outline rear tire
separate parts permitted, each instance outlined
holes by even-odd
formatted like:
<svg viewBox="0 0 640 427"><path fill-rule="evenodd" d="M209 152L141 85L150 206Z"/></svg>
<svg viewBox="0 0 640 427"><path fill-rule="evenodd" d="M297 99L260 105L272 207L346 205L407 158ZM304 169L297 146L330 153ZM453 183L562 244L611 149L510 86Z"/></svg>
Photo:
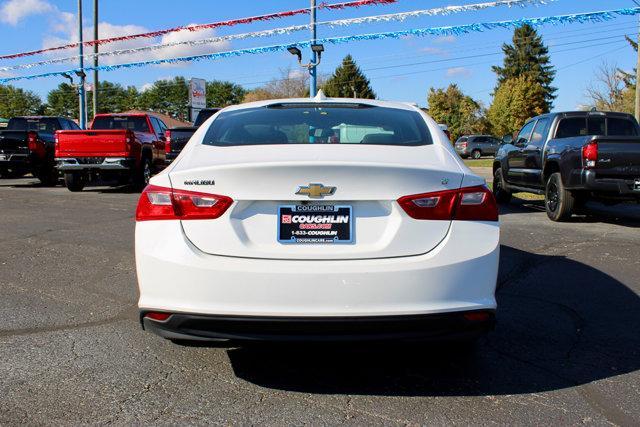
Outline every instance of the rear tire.
<svg viewBox="0 0 640 427"><path fill-rule="evenodd" d="M555 172L548 178L545 190L545 207L547 215L552 221L559 222L570 220L573 212L575 201L574 195L563 186L560 172Z"/></svg>
<svg viewBox="0 0 640 427"><path fill-rule="evenodd" d="M141 191L148 185L152 174L152 168L151 161L148 157L144 157L141 161L140 167L136 169L134 173L133 185L136 190Z"/></svg>
<svg viewBox="0 0 640 427"><path fill-rule="evenodd" d="M480 150L473 150L471 156L472 158L476 160L480 159L482 154L481 154Z"/></svg>
<svg viewBox="0 0 640 427"><path fill-rule="evenodd" d="M503 204L508 204L512 197L512 193L505 189L504 188L504 181L502 175L502 171L500 167L494 172L493 189L493 193L495 198L498 203Z"/></svg>
<svg viewBox="0 0 640 427"><path fill-rule="evenodd" d="M65 173L64 178L65 185L67 189L73 192L77 192L82 191L86 184L87 179L85 174L80 172L73 172L69 173Z"/></svg>

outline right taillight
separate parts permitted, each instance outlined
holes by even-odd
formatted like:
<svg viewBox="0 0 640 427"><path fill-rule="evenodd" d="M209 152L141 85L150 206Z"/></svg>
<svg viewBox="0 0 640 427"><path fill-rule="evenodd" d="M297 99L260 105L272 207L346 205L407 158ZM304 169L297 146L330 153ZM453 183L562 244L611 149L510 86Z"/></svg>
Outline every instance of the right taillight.
<svg viewBox="0 0 640 427"><path fill-rule="evenodd" d="M169 130L165 130L165 153L167 153L167 154L171 152L171 131Z"/></svg>
<svg viewBox="0 0 640 427"><path fill-rule="evenodd" d="M585 168L592 168L596 167L598 156L598 143L595 141L587 144L582 147L582 153L583 163Z"/></svg>
<svg viewBox="0 0 640 427"><path fill-rule="evenodd" d="M149 185L144 190L140 197L136 211L136 221L157 220L165 220L178 219L182 220L201 219L216 219L223 215L233 202L231 198L219 195L181 190Z"/></svg>
<svg viewBox="0 0 640 427"><path fill-rule="evenodd" d="M486 186L464 187L456 190L449 190L405 196L397 200L400 205L411 218L423 220L454 220L477 221L498 221L498 209L493 195Z"/></svg>

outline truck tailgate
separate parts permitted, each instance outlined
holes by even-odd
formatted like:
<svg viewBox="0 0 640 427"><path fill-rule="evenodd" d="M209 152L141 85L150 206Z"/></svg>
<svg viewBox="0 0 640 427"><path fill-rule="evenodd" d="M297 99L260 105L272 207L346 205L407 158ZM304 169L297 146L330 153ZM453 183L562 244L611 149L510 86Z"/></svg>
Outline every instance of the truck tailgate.
<svg viewBox="0 0 640 427"><path fill-rule="evenodd" d="M133 140L134 136L132 132L125 130L81 130L77 131L60 131L56 133L56 157L125 157L129 155L130 151L130 144Z"/></svg>
<svg viewBox="0 0 640 427"><path fill-rule="evenodd" d="M636 179L640 178L640 138L635 136L600 136L596 138L598 146L598 156L595 171L598 178L613 178Z"/></svg>
<svg viewBox="0 0 640 427"><path fill-rule="evenodd" d="M0 151L10 154L17 153L28 153L28 142L27 131L11 130L0 131Z"/></svg>

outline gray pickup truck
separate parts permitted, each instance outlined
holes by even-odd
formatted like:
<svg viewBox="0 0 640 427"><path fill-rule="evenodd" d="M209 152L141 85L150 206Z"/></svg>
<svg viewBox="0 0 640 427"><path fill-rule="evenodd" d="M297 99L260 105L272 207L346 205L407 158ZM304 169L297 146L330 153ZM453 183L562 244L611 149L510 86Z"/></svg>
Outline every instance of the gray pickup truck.
<svg viewBox="0 0 640 427"><path fill-rule="evenodd" d="M552 221L562 221L570 218L575 209L592 198L610 204L626 201L640 201L640 128L634 117L628 114L609 112L581 112L547 113L528 120L519 132L515 140L508 136L504 138L493 164L494 181L493 191L498 203L507 203L514 192L527 192L544 195L547 215Z"/></svg>
<svg viewBox="0 0 640 427"><path fill-rule="evenodd" d="M470 135L468 136L462 136L455 142L454 147L456 151L462 158L466 158L470 157L474 159L478 159L486 155L495 156L501 143L500 139L489 135Z"/></svg>

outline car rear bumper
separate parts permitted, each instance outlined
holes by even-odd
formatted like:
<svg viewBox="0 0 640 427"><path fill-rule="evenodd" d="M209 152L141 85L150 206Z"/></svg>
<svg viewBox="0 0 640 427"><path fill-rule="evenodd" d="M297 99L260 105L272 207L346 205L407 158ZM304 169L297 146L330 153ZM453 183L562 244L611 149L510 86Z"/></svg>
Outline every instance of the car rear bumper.
<svg viewBox="0 0 640 427"><path fill-rule="evenodd" d="M22 154L2 153L0 156L0 168L24 167L28 166L32 163L31 154Z"/></svg>
<svg viewBox="0 0 640 427"><path fill-rule="evenodd" d="M591 170L579 170L567 187L572 190L581 190L599 193L612 197L619 196L622 198L640 198L640 188L638 184L640 177L626 178L605 178L599 177L595 171Z"/></svg>
<svg viewBox="0 0 640 427"><path fill-rule="evenodd" d="M92 157L90 158L56 158L57 169L63 172L83 171L94 170L117 171L128 171L135 165L135 158L117 157L96 158Z"/></svg>
<svg viewBox="0 0 640 427"><path fill-rule="evenodd" d="M179 313L174 313L164 321L156 320L146 317L147 311L140 311L140 317L143 328L165 338L175 340L244 342L249 341L303 341L307 342L320 341L368 341L391 340L452 340L476 338L491 330L495 323L495 315L493 309L452 313L396 316L344 317L257 317L219 316Z"/></svg>
<svg viewBox="0 0 640 427"><path fill-rule="evenodd" d="M392 258L339 260L317 260L259 259L212 255L201 252L185 236L179 221L140 221L136 226L136 263L140 295L139 310L220 316L281 317L349 317L394 316L437 314L479 310L494 310L496 306L495 293L499 256L499 227L497 222L454 221L447 235L438 246L426 254Z"/></svg>

